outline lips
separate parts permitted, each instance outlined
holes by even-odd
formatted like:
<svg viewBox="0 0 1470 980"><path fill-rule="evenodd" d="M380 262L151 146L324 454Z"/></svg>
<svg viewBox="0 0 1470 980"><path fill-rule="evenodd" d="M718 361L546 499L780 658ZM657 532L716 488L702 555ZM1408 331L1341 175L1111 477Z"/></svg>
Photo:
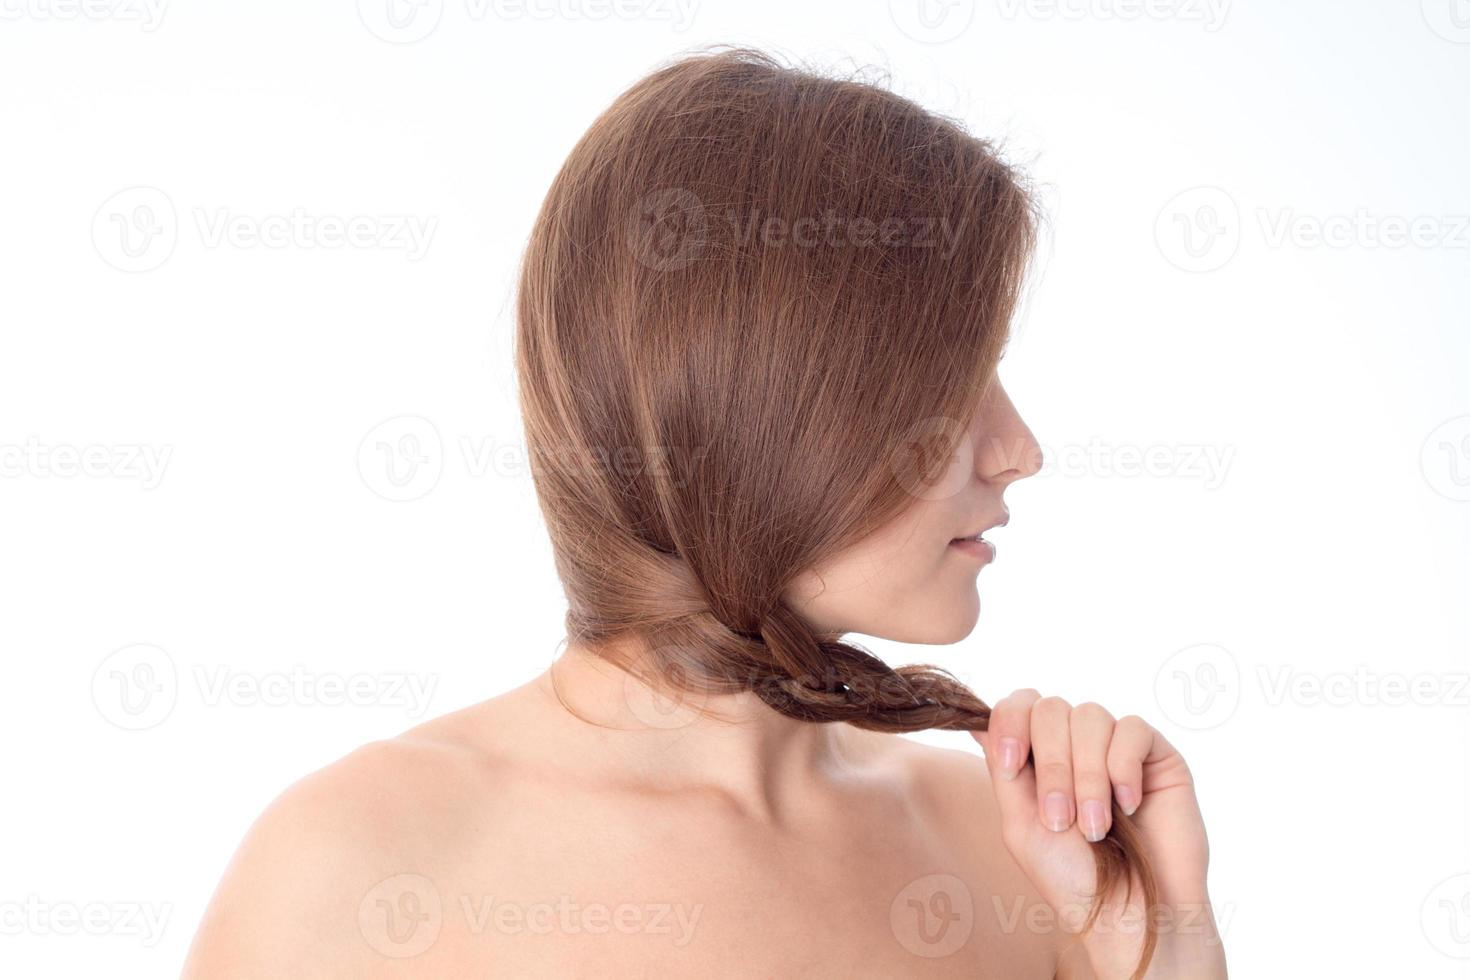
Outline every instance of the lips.
<svg viewBox="0 0 1470 980"><path fill-rule="evenodd" d="M974 531L953 539L954 541L977 540L987 531L995 527L1005 526L1009 522L1010 516L1008 509L1003 511L1000 517L982 526Z"/></svg>
<svg viewBox="0 0 1470 980"><path fill-rule="evenodd" d="M1000 517L985 524L973 533L950 540L950 547L958 551L987 563L995 560L996 552L995 544L984 539L983 534L993 528L1006 525L1009 521L1009 511L1003 510Z"/></svg>
<svg viewBox="0 0 1470 980"><path fill-rule="evenodd" d="M996 557L996 549L993 543L983 538L961 538L952 540L949 545L950 549L981 560L983 564L994 561Z"/></svg>

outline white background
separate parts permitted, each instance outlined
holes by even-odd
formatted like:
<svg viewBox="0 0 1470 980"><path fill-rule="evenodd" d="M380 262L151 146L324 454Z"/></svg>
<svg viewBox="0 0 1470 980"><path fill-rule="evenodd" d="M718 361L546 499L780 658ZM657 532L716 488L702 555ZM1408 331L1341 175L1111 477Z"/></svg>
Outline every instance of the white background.
<svg viewBox="0 0 1470 980"><path fill-rule="evenodd" d="M1146 716L1182 749L1195 773L1213 849L1212 890L1235 977L1470 977L1470 664L1466 598L1470 590L1470 5L1461 0L1160 0L775 2L771 0L427 1L390 22L386 0L325 4L0 0L0 270L0 594L5 672L0 697L7 776L0 822L0 973L10 977L174 976L222 867L251 820L283 786L363 743L501 692L546 667L559 644L562 603L525 465L510 361L514 267L542 194L575 139L618 92L664 59L704 42L746 42L837 69L876 64L899 91L1003 141L1040 184L1051 220L1003 379L1049 457L1045 474L1012 488L998 563L981 573L983 619L972 637L948 649L870 642L889 661L931 659L951 667L991 702L1021 685ZM923 733L924 741L974 748L965 735ZM354 219L354 241L332 244L332 228Z"/></svg>

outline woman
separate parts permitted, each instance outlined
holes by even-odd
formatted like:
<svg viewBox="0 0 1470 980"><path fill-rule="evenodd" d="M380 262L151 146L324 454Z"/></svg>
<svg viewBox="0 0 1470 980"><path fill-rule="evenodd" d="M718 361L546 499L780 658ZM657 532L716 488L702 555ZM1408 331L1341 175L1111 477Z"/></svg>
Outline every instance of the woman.
<svg viewBox="0 0 1470 980"><path fill-rule="evenodd" d="M289 788L253 826L213 899L184 972L187 977L1141 977L1226 976L1206 888L1206 836L1185 760L1145 722L1022 689L990 708L943 670L891 667L840 637L852 631L910 643L953 644L976 625L976 575L995 555L983 532L1007 521L1004 488L1037 471L1039 450L995 375L1036 223L1023 183L981 140L881 88L792 69L751 50L716 50L674 61L625 92L582 138L551 187L527 248L519 294L517 359L532 472L569 603L566 652L529 685L362 749ZM926 747L893 734L933 727L972 730L985 756Z"/></svg>

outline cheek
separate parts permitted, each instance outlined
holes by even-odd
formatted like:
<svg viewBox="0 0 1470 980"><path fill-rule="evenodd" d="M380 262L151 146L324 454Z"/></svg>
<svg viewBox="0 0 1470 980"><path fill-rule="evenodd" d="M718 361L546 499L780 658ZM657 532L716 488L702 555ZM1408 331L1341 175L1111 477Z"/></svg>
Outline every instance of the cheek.
<svg viewBox="0 0 1470 980"><path fill-rule="evenodd" d="M933 519L911 520L864 540L821 568L799 576L788 595L795 608L820 627L841 632L852 631L914 643L952 643L964 637L975 626L979 611L974 578L949 550L948 523Z"/></svg>
<svg viewBox="0 0 1470 980"><path fill-rule="evenodd" d="M916 591L930 587L946 562L949 537L931 507L921 507L899 524L863 543L854 566L862 566L862 578L878 591L894 598L906 596Z"/></svg>

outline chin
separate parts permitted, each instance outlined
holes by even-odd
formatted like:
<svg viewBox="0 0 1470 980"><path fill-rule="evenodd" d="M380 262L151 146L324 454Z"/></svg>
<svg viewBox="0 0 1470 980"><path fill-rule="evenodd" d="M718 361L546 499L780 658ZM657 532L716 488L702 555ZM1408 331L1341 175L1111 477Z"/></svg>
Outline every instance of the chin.
<svg viewBox="0 0 1470 980"><path fill-rule="evenodd" d="M959 642L971 634L978 622L981 604L978 592L972 588L966 594L949 597L931 595L927 603L914 609L899 628L882 631L876 635L899 642L924 645L947 645Z"/></svg>
<svg viewBox="0 0 1470 980"><path fill-rule="evenodd" d="M981 607L981 602L977 591L970 591L966 597L953 611L953 621L946 624L948 628L944 638L935 642L946 644L957 643L970 635L978 623Z"/></svg>

